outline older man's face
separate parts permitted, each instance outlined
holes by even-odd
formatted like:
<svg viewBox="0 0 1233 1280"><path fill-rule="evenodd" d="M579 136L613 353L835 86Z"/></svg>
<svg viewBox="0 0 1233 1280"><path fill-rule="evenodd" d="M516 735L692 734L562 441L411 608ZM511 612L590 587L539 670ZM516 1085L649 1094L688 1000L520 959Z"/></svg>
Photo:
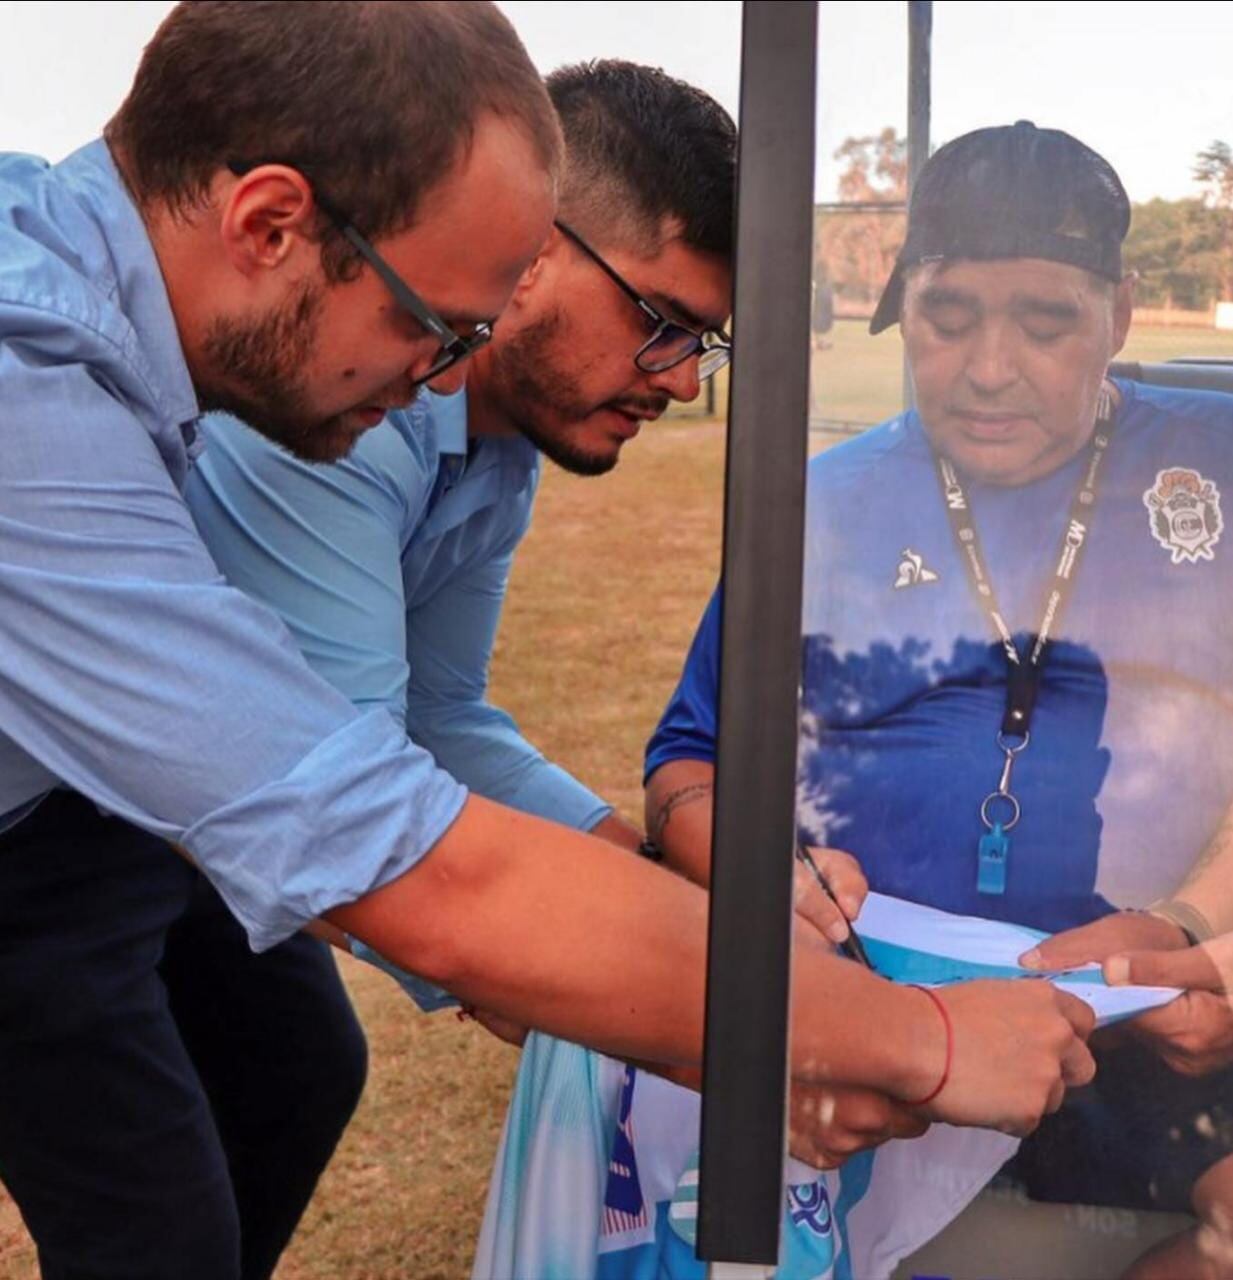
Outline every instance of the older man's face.
<svg viewBox="0 0 1233 1280"><path fill-rule="evenodd" d="M902 331L922 422L933 444L969 476L992 484L1019 485L1047 474L1068 461L1086 443L1093 425L1099 389L1108 364L1124 342L1131 312L1131 284L1107 285L1081 269L1047 260L1014 259L1006 261L933 263L915 269L908 277L902 319Z"/></svg>

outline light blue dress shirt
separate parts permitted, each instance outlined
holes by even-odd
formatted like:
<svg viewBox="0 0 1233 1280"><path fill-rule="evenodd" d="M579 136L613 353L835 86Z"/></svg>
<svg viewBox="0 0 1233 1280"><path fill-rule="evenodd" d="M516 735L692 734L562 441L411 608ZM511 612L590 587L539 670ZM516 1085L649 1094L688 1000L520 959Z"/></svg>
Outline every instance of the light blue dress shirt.
<svg viewBox="0 0 1233 1280"><path fill-rule="evenodd" d="M445 398L428 393L362 436L349 458L328 467L301 463L234 419L214 414L202 420L206 451L187 488L188 500L203 537L229 581L278 611L313 667L360 708L381 707L443 766L479 794L577 828L589 829L610 812L609 806L526 742L510 717L487 700L489 665L514 550L528 527L539 474L539 453L523 438L467 437L465 393Z"/></svg>
<svg viewBox="0 0 1233 1280"><path fill-rule="evenodd" d="M116 814L188 848L260 949L273 944L333 906L352 901L413 867L455 819L467 792L396 726L383 708L359 709L309 669L281 621L265 607L227 584L202 543L181 494L195 449L198 408L159 267L143 224L103 143L97 141L54 167L29 156L0 155L0 816L0 828L19 820L51 787L67 784Z"/></svg>

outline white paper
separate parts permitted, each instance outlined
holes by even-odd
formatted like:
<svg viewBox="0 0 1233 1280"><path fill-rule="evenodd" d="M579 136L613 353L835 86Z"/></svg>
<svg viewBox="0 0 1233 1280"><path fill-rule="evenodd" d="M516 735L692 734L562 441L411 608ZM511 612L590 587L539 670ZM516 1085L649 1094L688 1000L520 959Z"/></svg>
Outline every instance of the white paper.
<svg viewBox="0 0 1233 1280"><path fill-rule="evenodd" d="M1110 987L1105 984L1098 965L1051 972L1022 968L1017 958L1049 935L1024 926L953 914L877 893L870 893L855 925L877 971L895 980L937 985L983 977L1017 979L1046 979L1091 1005L1100 1027L1169 1003L1181 993L1175 988L1135 986Z"/></svg>

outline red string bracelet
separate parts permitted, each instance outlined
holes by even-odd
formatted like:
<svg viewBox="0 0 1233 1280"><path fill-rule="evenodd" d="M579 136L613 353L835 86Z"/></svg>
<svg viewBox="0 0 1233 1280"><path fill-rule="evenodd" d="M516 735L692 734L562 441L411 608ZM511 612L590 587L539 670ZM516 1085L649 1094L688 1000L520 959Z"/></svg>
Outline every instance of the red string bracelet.
<svg viewBox="0 0 1233 1280"><path fill-rule="evenodd" d="M933 989L919 984L906 984L926 994L939 1012L945 1028L946 1038L945 1060L941 1077L935 1088L922 1098L905 1102L906 1106L923 1106L934 1100L942 1091L948 1083L953 1063L954 1041L953 1026L948 1012L943 1002Z"/></svg>

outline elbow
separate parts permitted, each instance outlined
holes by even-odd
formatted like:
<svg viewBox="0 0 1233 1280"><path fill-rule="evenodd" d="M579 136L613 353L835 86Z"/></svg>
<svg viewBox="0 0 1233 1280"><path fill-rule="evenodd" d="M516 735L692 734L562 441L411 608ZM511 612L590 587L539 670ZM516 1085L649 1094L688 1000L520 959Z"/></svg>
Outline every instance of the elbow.
<svg viewBox="0 0 1233 1280"><path fill-rule="evenodd" d="M438 846L398 879L355 902L330 913L330 920L364 941L393 964L452 992L469 990L486 966L487 941L500 932L493 912L501 897L500 877L489 859L452 856L452 852Z"/></svg>

